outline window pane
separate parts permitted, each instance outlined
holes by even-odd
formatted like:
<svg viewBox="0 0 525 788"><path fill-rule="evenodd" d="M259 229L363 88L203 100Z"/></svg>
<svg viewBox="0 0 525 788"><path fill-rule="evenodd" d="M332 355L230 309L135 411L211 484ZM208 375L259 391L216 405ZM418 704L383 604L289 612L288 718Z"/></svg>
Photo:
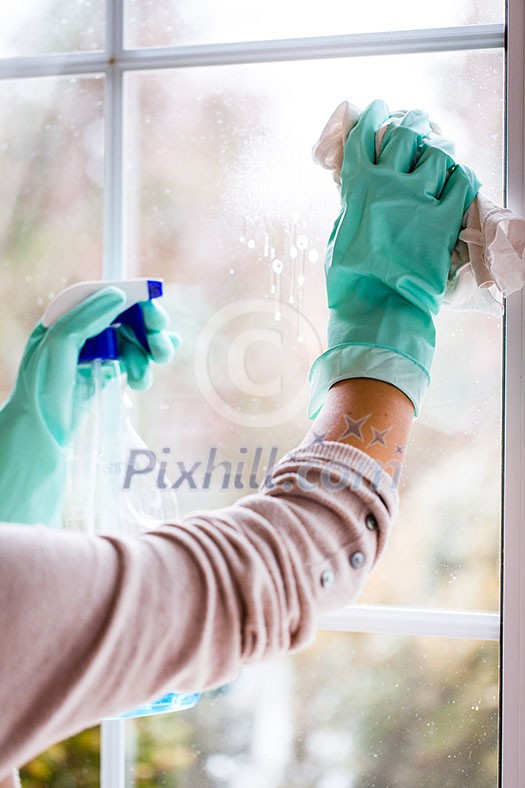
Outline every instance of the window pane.
<svg viewBox="0 0 525 788"><path fill-rule="evenodd" d="M0 83L0 263L2 274L2 305L0 323L0 359L1 397L5 397L15 377L22 349L29 334L55 293L74 281L97 278L101 273L102 249L103 119L103 78L44 78Z"/></svg>
<svg viewBox="0 0 525 788"><path fill-rule="evenodd" d="M444 0L438 3L425 3L418 0L405 0L401 3L394 3L390 0L377 0L373 3L341 2L337 0L328 0L321 5L293 0L267 0L261 8L239 0L223 0L219 3L208 0L126 0L128 45L134 47L168 46L175 44L187 44L346 34L377 31L439 27L483 23L503 23L505 15L504 0L488 0L482 4L464 0Z"/></svg>
<svg viewBox="0 0 525 788"><path fill-rule="evenodd" d="M83 731L71 739L52 745L46 752L40 755L24 766L20 773L24 788L42 788L47 785L51 788L56 788L68 786L72 788L100 788L100 728L96 727Z"/></svg>
<svg viewBox="0 0 525 788"><path fill-rule="evenodd" d="M0 3L0 57L79 51L103 50L104 40L105 0L18 0L17 4L9 3Z"/></svg>
<svg viewBox="0 0 525 788"><path fill-rule="evenodd" d="M375 96L384 96L392 108L424 105L457 142L460 156L478 170L488 196L502 200L503 57L501 52L469 52L452 54L194 69L129 76L130 201L129 232L133 273L164 276L168 281L166 303L185 341L177 365L158 372L148 400L137 398L139 428L154 450L170 449L168 471L178 488L182 511L224 505L253 490L254 482L263 480L264 466L299 442L306 429L307 378L309 365L325 341L326 315L322 253L338 208L338 195L329 175L311 163L310 150L331 111L345 97L362 106ZM403 506L389 550L374 574L363 602L497 609L498 578L501 322L492 316L472 314L443 314L432 388L416 428L403 481ZM180 462L194 474L183 479Z"/></svg>
<svg viewBox="0 0 525 788"><path fill-rule="evenodd" d="M135 764L130 770L127 787L150 788L159 784L181 788L245 788L371 788L376 785L391 788L458 788L492 788L497 784L498 712L498 645L455 640L398 638L391 636L321 634L313 648L296 656L245 669L239 680L218 693L205 696L193 710L179 714L145 718L129 725L136 730Z"/></svg>

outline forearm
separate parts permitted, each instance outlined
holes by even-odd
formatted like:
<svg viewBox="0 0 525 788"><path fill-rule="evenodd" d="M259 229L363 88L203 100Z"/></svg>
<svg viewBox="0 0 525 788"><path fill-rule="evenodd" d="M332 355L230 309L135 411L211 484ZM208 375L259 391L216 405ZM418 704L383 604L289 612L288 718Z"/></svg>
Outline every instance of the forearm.
<svg viewBox="0 0 525 788"><path fill-rule="evenodd" d="M414 407L409 398L396 387L379 380L363 378L355 378L342 381L334 385L329 391L322 410L304 439L302 446L322 441L338 441L355 447L365 452L388 472L397 484L404 461L414 415Z"/></svg>
<svg viewBox="0 0 525 788"><path fill-rule="evenodd" d="M196 513L182 522L136 538L88 538L62 532L5 526L0 543L0 628L5 646L0 668L0 781L10 766L19 765L56 740L62 739L106 716L128 710L168 690L196 690L231 681L244 663L303 647L312 640L317 614L353 602L380 554L397 507L397 495L390 478L367 455L337 442L295 450L276 467L261 492L217 512Z"/></svg>

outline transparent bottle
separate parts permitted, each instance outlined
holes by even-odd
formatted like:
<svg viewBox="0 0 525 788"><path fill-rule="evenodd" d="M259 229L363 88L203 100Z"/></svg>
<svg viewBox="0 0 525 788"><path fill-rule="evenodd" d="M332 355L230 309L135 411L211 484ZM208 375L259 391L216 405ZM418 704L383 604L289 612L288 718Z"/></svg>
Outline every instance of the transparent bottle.
<svg viewBox="0 0 525 788"><path fill-rule="evenodd" d="M127 490L123 487L131 450L148 450L131 423L131 402L126 392L126 382L119 361L116 328L110 327L85 345L80 356L75 393L75 417L78 428L70 458L68 493L64 510L65 526L93 535L107 533L136 534L143 530L178 519L178 508L174 490L158 490L155 473L137 474ZM170 692L160 698L120 716L130 718L183 710L195 705L201 695Z"/></svg>

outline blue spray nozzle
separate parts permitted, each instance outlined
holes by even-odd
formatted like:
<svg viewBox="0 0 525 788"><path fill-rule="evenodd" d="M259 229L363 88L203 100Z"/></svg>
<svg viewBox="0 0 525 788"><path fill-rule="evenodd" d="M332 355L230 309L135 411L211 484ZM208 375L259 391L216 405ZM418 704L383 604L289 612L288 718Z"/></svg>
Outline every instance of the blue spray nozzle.
<svg viewBox="0 0 525 788"><path fill-rule="evenodd" d="M147 283L148 284L149 300L163 296L163 280L148 280Z"/></svg>
<svg viewBox="0 0 525 788"><path fill-rule="evenodd" d="M96 360L111 360L119 358L117 326L126 325L133 331L137 340L148 354L150 350L144 317L140 302L148 301L163 296L163 281L158 279L148 279L144 278L112 282L84 282L71 286L58 295L47 309L43 319L43 325L50 326L66 312L87 297L109 285L113 285L124 291L126 295L126 308L115 320L112 325L96 336L86 341L79 355L79 363L84 363Z"/></svg>

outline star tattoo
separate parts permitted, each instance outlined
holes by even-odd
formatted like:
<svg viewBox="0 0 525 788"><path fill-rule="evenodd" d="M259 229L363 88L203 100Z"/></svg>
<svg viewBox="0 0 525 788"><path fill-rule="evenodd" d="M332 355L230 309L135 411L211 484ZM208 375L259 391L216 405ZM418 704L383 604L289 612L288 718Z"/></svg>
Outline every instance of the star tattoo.
<svg viewBox="0 0 525 788"><path fill-rule="evenodd" d="M403 455L404 454L405 446L400 446L402 445L395 444L395 454Z"/></svg>
<svg viewBox="0 0 525 788"><path fill-rule="evenodd" d="M314 438L314 439L310 441L309 446L312 446L318 444L322 444L324 441L326 437L326 433L320 434L322 433L316 433L314 429L310 431Z"/></svg>
<svg viewBox="0 0 525 788"><path fill-rule="evenodd" d="M364 440L362 432L362 428L365 423L370 417L371 414L369 414L357 420L352 419L351 417L346 415L344 416L347 426L346 431L340 436L340 440L350 436L354 436L362 441Z"/></svg>
<svg viewBox="0 0 525 788"><path fill-rule="evenodd" d="M385 437L390 431L391 427L383 431L378 431L375 427L371 427L374 434L372 441L368 445L369 447L375 444L379 444L386 447Z"/></svg>

